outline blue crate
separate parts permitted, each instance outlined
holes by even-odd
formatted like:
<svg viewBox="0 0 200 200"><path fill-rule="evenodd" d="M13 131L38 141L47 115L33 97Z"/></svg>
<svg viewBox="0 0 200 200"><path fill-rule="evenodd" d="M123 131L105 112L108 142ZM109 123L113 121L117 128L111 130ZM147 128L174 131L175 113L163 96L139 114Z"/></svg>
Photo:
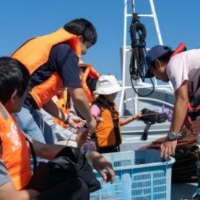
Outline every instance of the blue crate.
<svg viewBox="0 0 200 200"><path fill-rule="evenodd" d="M168 161L163 161L160 157L160 153L158 150L148 149L150 150L127 151L115 153L102 154L112 163L115 173L115 180L113 184L108 183L104 182L98 173L94 170L95 174L97 178L101 183L102 189L97 191L90 194L90 200L170 200L171 192L171 169L175 159L171 157Z"/></svg>

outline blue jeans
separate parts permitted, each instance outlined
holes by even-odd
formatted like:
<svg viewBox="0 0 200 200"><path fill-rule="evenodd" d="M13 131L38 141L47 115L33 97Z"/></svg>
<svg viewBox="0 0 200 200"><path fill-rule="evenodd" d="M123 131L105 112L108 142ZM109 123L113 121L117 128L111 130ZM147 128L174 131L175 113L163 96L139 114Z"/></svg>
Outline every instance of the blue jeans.
<svg viewBox="0 0 200 200"><path fill-rule="evenodd" d="M36 140L43 143L54 144L54 140L52 130L44 121L41 116L41 115L38 110L33 109L29 109L22 107L21 111L20 112L15 114L17 121L18 125L23 132L27 135L35 140ZM47 160L41 158L37 158L37 159L39 162L43 162ZM32 163L32 158L31 161Z"/></svg>
<svg viewBox="0 0 200 200"><path fill-rule="evenodd" d="M39 141L43 143L52 144L54 144L54 139L52 130L50 126L43 120L41 115L38 110L33 109L29 109L22 107L21 111L19 113L15 114L17 119L17 122L19 126L24 132L24 133L35 140Z"/></svg>

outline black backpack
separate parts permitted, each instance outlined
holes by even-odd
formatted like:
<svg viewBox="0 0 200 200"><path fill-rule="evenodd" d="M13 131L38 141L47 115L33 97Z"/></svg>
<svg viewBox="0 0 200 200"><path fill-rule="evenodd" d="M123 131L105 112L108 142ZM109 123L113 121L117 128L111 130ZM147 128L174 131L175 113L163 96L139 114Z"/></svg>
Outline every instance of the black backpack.
<svg viewBox="0 0 200 200"><path fill-rule="evenodd" d="M44 162L39 163L38 167L35 170L30 180L30 181L26 187L26 189L34 189L43 192L49 189L59 183L68 179L70 179L74 177L79 178L81 178L87 185L90 193L100 189L101 185L99 181L97 180L92 168L88 162L86 158L81 152L79 148L71 147L66 146L51 160L46 163Z"/></svg>

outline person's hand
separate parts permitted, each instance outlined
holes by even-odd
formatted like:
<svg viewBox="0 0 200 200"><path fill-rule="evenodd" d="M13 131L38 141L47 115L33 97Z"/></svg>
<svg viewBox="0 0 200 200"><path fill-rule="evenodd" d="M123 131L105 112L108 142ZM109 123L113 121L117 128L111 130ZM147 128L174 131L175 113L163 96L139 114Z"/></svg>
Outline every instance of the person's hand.
<svg viewBox="0 0 200 200"><path fill-rule="evenodd" d="M174 156L175 155L175 151L177 144L177 140L173 141L169 141L167 137L166 138L165 140L161 145L160 149L161 153L160 152L162 158L163 157L166 161L170 156Z"/></svg>
<svg viewBox="0 0 200 200"><path fill-rule="evenodd" d="M142 113L140 111L138 114L134 115L130 118L130 121L133 121L140 118L141 116L142 118Z"/></svg>
<svg viewBox="0 0 200 200"><path fill-rule="evenodd" d="M104 122L104 119L101 117L97 117L96 120L97 123L102 122Z"/></svg>
<svg viewBox="0 0 200 200"><path fill-rule="evenodd" d="M93 166L99 173L103 179L104 181L113 183L113 182L115 178L115 173L113 169L112 164L104 157L99 153L95 151L93 151L89 153L88 157L91 162L92 162ZM104 170L106 170L106 174L105 172Z"/></svg>
<svg viewBox="0 0 200 200"><path fill-rule="evenodd" d="M78 130L77 133L76 141L78 145L78 147L80 147L87 142L90 141L91 137L91 132L88 130L90 129L82 128Z"/></svg>
<svg viewBox="0 0 200 200"><path fill-rule="evenodd" d="M86 123L86 121L77 116L73 116L75 115L71 116L70 115L68 122L68 124L74 128L82 128Z"/></svg>
<svg viewBox="0 0 200 200"><path fill-rule="evenodd" d="M88 123L87 121L87 126L90 132L90 133L94 133L96 129L97 124L96 120L92 117L92 118Z"/></svg>
<svg viewBox="0 0 200 200"><path fill-rule="evenodd" d="M134 116L132 116L136 119L140 118L141 116L142 118L142 113L140 112Z"/></svg>

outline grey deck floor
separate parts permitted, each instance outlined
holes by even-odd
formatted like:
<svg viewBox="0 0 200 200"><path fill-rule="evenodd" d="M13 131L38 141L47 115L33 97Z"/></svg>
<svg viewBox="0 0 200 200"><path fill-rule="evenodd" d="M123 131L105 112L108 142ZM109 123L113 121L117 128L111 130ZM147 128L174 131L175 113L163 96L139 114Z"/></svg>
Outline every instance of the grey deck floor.
<svg viewBox="0 0 200 200"><path fill-rule="evenodd" d="M172 184L171 195L171 200L180 200L182 198L190 198L195 192L197 188L197 183L184 183L178 184L180 183L176 184L174 184L176 183Z"/></svg>

